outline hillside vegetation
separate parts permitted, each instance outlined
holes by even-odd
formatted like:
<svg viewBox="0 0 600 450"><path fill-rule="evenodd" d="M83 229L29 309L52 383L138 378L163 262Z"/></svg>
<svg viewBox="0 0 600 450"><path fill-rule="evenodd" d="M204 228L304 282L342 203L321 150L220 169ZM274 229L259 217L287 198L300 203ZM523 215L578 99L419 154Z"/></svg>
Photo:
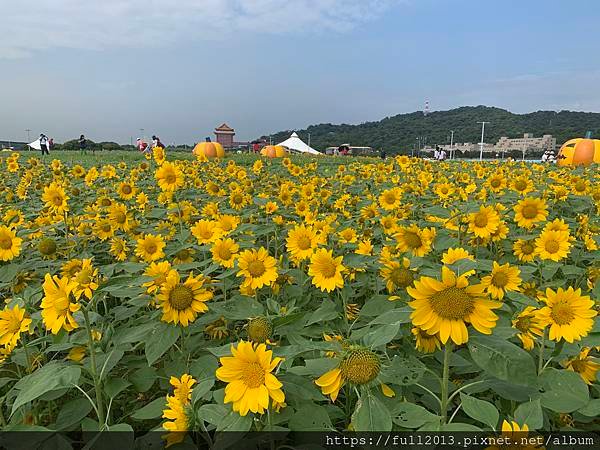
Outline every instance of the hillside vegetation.
<svg viewBox="0 0 600 450"><path fill-rule="evenodd" d="M557 139L558 143L562 143L571 138L583 136L589 129L595 137L600 137L600 113L561 111L539 111L526 114L515 114L500 108L481 106L474 107L462 107L446 111L434 111L425 117L421 111L388 117L376 122L368 122L357 125L342 124L336 125L329 123L309 126L306 130L296 130L302 139L306 140L310 132L312 147L321 150L329 146L336 146L345 143L355 146L369 146L395 153L407 153L416 145L418 136L426 137L427 144L439 144L450 143L450 130L454 130L454 142L479 142L481 135L481 126L477 121L487 121L485 137L486 142L496 142L501 136L518 137L525 133L533 133L536 137L546 134L553 134ZM277 133L271 136L274 142L280 142L289 136L291 129Z"/></svg>

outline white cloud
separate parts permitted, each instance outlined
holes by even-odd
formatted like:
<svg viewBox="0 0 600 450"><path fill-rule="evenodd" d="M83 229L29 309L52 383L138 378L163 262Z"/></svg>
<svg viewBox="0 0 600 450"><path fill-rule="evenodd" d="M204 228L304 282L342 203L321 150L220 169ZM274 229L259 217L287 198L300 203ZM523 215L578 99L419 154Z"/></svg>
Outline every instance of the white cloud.
<svg viewBox="0 0 600 450"><path fill-rule="evenodd" d="M182 41L222 39L240 32L249 33L269 33L273 34L328 31L342 32L380 15L390 6L404 0L18 0L0 0L0 10L2 14L2 38L0 42L0 58L12 58L29 56L40 50L56 48L103 49L114 47L153 47L167 45Z"/></svg>

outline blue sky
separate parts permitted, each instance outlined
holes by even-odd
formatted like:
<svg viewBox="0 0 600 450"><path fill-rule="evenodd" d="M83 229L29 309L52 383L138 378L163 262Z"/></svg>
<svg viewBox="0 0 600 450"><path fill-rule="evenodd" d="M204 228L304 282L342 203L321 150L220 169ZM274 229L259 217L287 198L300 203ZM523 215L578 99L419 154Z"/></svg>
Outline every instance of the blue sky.
<svg viewBox="0 0 600 450"><path fill-rule="evenodd" d="M517 113L543 109L600 111L600 71L598 27L600 16L600 2L589 0L184 0L173 2L165 0L42 0L23 2L0 0L3 28L0 44L0 137L24 141L28 127L34 135L42 131L62 142L83 133L95 140L113 140L123 143L135 139L144 127L146 136L156 132L164 142L192 143L212 134L212 129L224 121L236 129L239 140L286 129L298 129L321 122L358 123L422 109L426 98L434 110L481 104L505 108Z"/></svg>

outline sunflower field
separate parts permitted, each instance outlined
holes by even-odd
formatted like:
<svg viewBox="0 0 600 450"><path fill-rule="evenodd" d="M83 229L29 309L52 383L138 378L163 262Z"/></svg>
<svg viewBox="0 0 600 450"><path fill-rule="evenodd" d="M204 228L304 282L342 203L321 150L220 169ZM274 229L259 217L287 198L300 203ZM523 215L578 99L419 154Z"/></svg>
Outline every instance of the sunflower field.
<svg viewBox="0 0 600 450"><path fill-rule="evenodd" d="M353 158L263 158L246 155L207 160L181 160L159 148L152 157L76 164L13 153L0 159L0 380L0 423L3 430L99 431L155 431L163 445L185 448L195 431L211 443L224 431L403 431L408 430L475 431L598 430L600 411L598 300L600 296L600 174L596 167L572 169L523 162L433 162L401 156L385 160Z"/></svg>

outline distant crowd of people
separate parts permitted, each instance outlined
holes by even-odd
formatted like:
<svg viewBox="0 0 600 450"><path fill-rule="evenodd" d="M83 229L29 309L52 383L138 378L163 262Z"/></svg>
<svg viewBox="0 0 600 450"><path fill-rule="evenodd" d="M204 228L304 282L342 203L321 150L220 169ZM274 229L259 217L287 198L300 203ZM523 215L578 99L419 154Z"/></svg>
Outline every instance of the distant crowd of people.
<svg viewBox="0 0 600 450"><path fill-rule="evenodd" d="M152 141L150 146L141 138L136 139L136 147L140 152L144 154L149 153L155 148L165 148L164 144L163 144L158 136L154 135L152 137Z"/></svg>
<svg viewBox="0 0 600 450"><path fill-rule="evenodd" d="M54 139L47 136L43 133L41 133L38 139L29 145L33 148L37 148L38 143L42 155L49 155L51 150L54 148ZM136 142L136 148L143 153L150 153L153 149L158 147L165 148L165 147L158 136L153 135L151 144L149 145L142 138L138 138ZM81 134L77 141L78 143L79 149L82 154L87 153L88 145L88 141L84 134ZM96 146L92 145L91 149L95 154Z"/></svg>

